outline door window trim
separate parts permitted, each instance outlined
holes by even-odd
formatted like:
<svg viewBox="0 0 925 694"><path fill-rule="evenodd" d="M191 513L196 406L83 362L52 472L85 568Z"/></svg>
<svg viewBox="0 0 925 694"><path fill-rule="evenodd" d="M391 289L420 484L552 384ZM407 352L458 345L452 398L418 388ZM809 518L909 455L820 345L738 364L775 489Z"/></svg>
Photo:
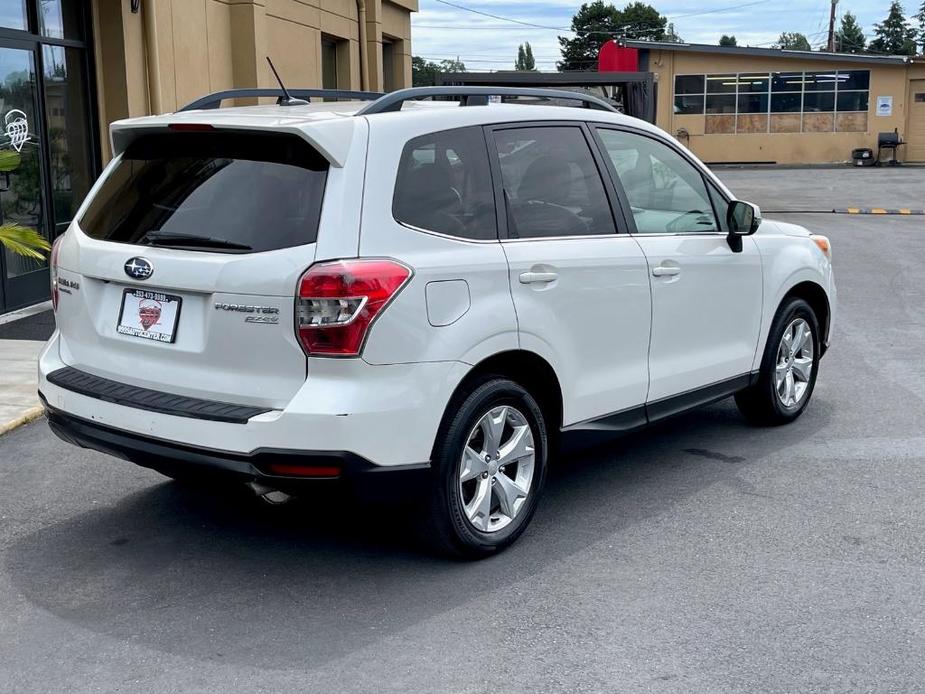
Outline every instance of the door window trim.
<svg viewBox="0 0 925 694"><path fill-rule="evenodd" d="M501 243L518 243L569 240L580 240L629 237L629 232L624 207L612 186L609 175L605 175L606 162L602 157L593 135L585 122L572 120L544 120L540 121L520 121L483 125L489 156L490 173L495 196L495 204L499 237ZM507 214L507 206L497 145L493 134L498 131L541 128L570 127L578 129L582 134L589 149L607 198L607 202L614 230L614 234L594 234L512 238L509 234Z"/></svg>
<svg viewBox="0 0 925 694"><path fill-rule="evenodd" d="M606 147L600 135L600 130L612 130L646 138L662 144L672 150L695 169L701 178L717 223L718 231L654 232L639 232L632 214L628 215L627 225L630 235L644 237L660 236L727 237L727 232L722 231L722 219L720 214L715 208L709 188L713 188L723 200L729 203L726 194L706 174L701 164L695 161L684 148L654 134L634 127L611 123L591 122L589 124L595 144L605 161L611 182L625 209L631 210L631 206L622 183L612 161L607 153Z"/></svg>

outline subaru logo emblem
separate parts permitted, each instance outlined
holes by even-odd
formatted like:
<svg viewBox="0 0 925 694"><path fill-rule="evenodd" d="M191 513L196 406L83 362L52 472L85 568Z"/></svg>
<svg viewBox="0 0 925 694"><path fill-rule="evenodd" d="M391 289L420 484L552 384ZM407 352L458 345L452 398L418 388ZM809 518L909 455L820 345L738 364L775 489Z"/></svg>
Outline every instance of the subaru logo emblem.
<svg viewBox="0 0 925 694"><path fill-rule="evenodd" d="M132 257L125 263L124 268L126 275L135 280L146 280L153 274L154 270L153 266L147 259L140 257Z"/></svg>

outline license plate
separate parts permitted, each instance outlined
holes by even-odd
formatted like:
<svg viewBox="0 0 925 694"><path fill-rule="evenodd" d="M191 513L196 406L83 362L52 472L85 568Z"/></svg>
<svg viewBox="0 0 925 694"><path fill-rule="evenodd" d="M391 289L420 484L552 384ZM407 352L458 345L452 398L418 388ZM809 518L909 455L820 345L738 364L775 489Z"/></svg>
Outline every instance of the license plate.
<svg viewBox="0 0 925 694"><path fill-rule="evenodd" d="M164 343L174 343L182 299L178 296L154 291L138 289L124 289L117 331L119 334L152 340Z"/></svg>

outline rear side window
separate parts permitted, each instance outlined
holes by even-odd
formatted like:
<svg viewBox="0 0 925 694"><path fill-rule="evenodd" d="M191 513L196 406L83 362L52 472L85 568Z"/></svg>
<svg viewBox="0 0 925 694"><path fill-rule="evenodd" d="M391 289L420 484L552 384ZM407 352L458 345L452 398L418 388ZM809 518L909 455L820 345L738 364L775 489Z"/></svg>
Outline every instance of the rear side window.
<svg viewBox="0 0 925 694"><path fill-rule="evenodd" d="M93 238L116 242L218 252L262 252L316 242L328 167L327 161L306 142L297 136L249 132L171 132L145 136L132 143L110 173L79 222L82 231Z"/></svg>
<svg viewBox="0 0 925 694"><path fill-rule="evenodd" d="M462 238L477 240L493 240L497 238L495 207L485 141L480 128L470 127L434 133L410 140L406 145L401 156L392 205L393 216L397 221L418 228Z"/></svg>
<svg viewBox="0 0 925 694"><path fill-rule="evenodd" d="M615 234L615 228L606 192L589 146L580 128L570 126L522 128L495 131L494 135L501 171L508 218L508 233L511 238L532 238Z"/></svg>

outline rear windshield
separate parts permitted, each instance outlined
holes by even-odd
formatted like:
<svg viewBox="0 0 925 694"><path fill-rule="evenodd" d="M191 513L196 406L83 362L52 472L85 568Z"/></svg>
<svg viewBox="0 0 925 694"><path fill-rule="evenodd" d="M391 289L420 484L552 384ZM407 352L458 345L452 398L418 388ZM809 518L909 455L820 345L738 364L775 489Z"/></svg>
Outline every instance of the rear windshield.
<svg viewBox="0 0 925 694"><path fill-rule="evenodd" d="M101 186L79 223L82 231L93 238L116 242L217 252L244 253L286 248L316 242L328 166L327 161L298 136L237 131L233 132L168 132L144 136L131 144Z"/></svg>

